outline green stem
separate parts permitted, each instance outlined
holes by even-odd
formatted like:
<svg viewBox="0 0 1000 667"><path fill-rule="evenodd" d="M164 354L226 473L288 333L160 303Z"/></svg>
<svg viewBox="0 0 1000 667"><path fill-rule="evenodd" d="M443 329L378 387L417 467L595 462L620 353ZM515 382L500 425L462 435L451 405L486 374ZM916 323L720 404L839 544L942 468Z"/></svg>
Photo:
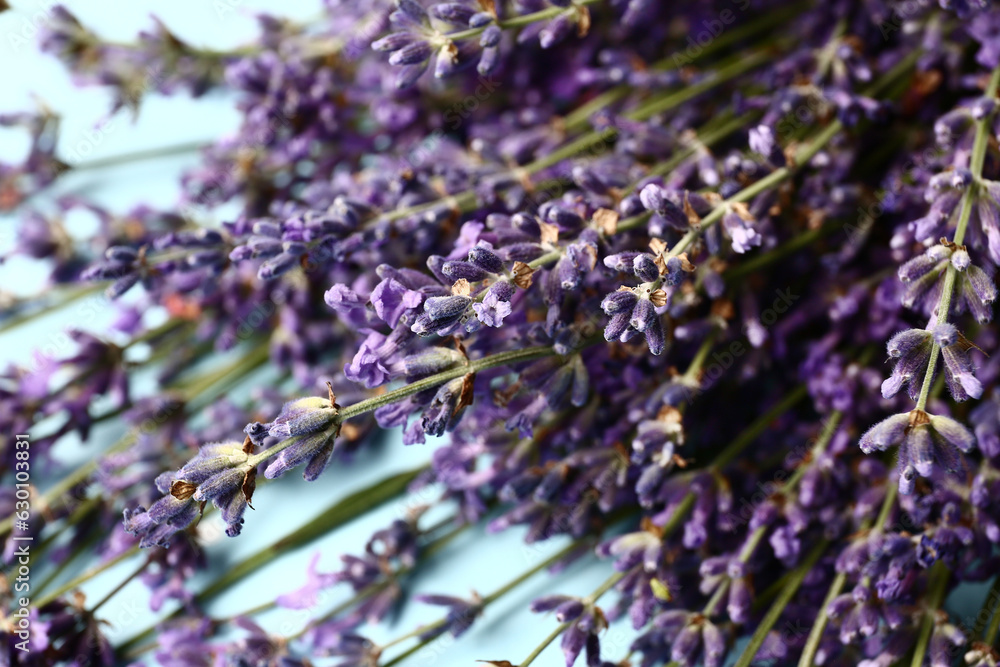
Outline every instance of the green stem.
<svg viewBox="0 0 1000 667"><path fill-rule="evenodd" d="M83 482L98 468L99 460L95 458L76 468L47 492L43 494L38 502L42 506L47 506L55 504L57 498L66 494L74 487ZM117 453L125 450L131 445L134 439L134 434L129 433L124 436L101 455ZM13 517L9 517L0 522L0 537L11 531L13 523Z"/></svg>
<svg viewBox="0 0 1000 667"><path fill-rule="evenodd" d="M750 535L745 544L739 557L740 561L745 563L751 558L753 554L767 530L767 526L760 526Z"/></svg>
<svg viewBox="0 0 1000 667"><path fill-rule="evenodd" d="M943 560L938 560L932 567L928 575L929 581L928 585L927 602L911 665L913 667L922 667L935 622L936 613L943 601L950 574Z"/></svg>
<svg viewBox="0 0 1000 667"><path fill-rule="evenodd" d="M539 572L557 563L571 553L580 546L576 541L569 545L541 563L523 573L514 579L487 595L483 597L482 605L484 608L521 584Z"/></svg>
<svg viewBox="0 0 1000 667"><path fill-rule="evenodd" d="M895 503L896 498L898 494L898 485L894 484L887 480L886 485L886 493L878 516L874 525L876 531L881 531L885 530L889 515Z"/></svg>
<svg viewBox="0 0 1000 667"><path fill-rule="evenodd" d="M816 546L803 562L796 567L786 586L781 591L775 601L756 628L747 646L736 663L736 667L749 667L763 643L767 635L775 624L792 598L798 590L807 574L823 554L829 545L828 541L824 540Z"/></svg>
<svg viewBox="0 0 1000 667"><path fill-rule="evenodd" d="M657 113L662 113L743 73L754 67L767 62L766 52L761 51L721 69L713 76L677 92L652 100L636 110L625 114L630 119L641 120ZM610 142L617 134L616 130L610 129L588 132L551 153L512 171L528 177L592 147ZM471 210L478 202L475 190L467 190L440 199L383 213L376 217L376 221L392 221L433 210L445 204L463 212ZM590 107L591 113L597 109ZM606 99L609 104L613 98Z"/></svg>
<svg viewBox="0 0 1000 667"><path fill-rule="evenodd" d="M645 120L657 114L673 109L695 97L708 91L719 85L739 76L768 61L771 56L770 51L762 51L740 58L733 63L721 69L714 75L662 98L653 100L623 115L632 120ZM581 152L612 142L617 135L617 129L610 127L599 131L590 132L523 167L523 173L533 175Z"/></svg>
<svg viewBox="0 0 1000 667"><path fill-rule="evenodd" d="M688 368L682 376L684 380L691 382L696 380L715 342L716 332L712 331L704 340L689 364Z"/></svg>
<svg viewBox="0 0 1000 667"><path fill-rule="evenodd" d="M973 633L982 636L984 643L993 646L1000 628L1000 608L997 607L1000 600L1000 574L994 580L982 604ZM989 619L989 625L986 624L986 619Z"/></svg>
<svg viewBox="0 0 1000 667"><path fill-rule="evenodd" d="M359 591L351 598L330 611L312 621L297 632L286 637L287 642L300 637L311 628L324 623L391 585L394 580L380 580ZM435 539L420 550L420 559L425 560L445 546L458 535L469 527L468 523L455 528L444 535ZM277 606L276 602L268 601L229 617L213 619L213 627L217 628L232 622L236 618L253 616L271 610ZM154 640L146 644L132 648L121 657L126 661L137 658L157 646L159 642ZM425 535L432 533L442 527L455 521L455 517L450 517L421 532ZM393 577L397 578L407 575L416 568L404 566L394 572Z"/></svg>
<svg viewBox="0 0 1000 667"><path fill-rule="evenodd" d="M151 559L147 558L130 574L95 604L89 611L90 614L94 614L105 604L133 580L137 576L142 573L151 562Z"/></svg>
<svg viewBox="0 0 1000 667"><path fill-rule="evenodd" d="M524 661L520 663L519 667L527 667L553 642L571 625L567 622L559 625L526 657Z"/></svg>
<svg viewBox="0 0 1000 667"><path fill-rule="evenodd" d="M829 605L840 593L846 582L846 573L838 573L834 579L813 624L805 645L798 667L811 667L819 648L827 624L829 620L828 609ZM887 482L887 491L879 514L876 520L877 529L882 530L893 505L898 492L898 485ZM873 524L870 518L861 524L861 532L868 530Z"/></svg>
<svg viewBox="0 0 1000 667"><path fill-rule="evenodd" d="M33 559L45 552L66 530L79 524L98 508L104 498L94 495L83 499L61 523L58 528L45 537L39 545L31 551ZM60 563L60 567L69 560L65 559ZM34 589L36 596L40 588L41 584L38 588Z"/></svg>
<svg viewBox="0 0 1000 667"><path fill-rule="evenodd" d="M988 146L992 114L988 114L983 118L975 122L975 136L970 161L970 169L973 181L963 195L960 213L952 243L960 246L963 243L980 182L986 151ZM957 270L950 262L946 269L940 299L934 314L937 323L945 323L948 319L957 276ZM933 340L931 352L916 405L916 410L925 410L933 383L941 347ZM994 69L984 94L988 98L995 99L1000 82L1000 66Z"/></svg>
<svg viewBox="0 0 1000 667"><path fill-rule="evenodd" d="M700 130L697 137L690 143L708 146L713 145L746 126L747 122L757 114L747 113L728 122L717 128ZM696 152L695 145L689 145L676 153L668 160L647 172L646 178L669 173ZM653 213L648 211L620 221L617 226L617 234L643 226L650 218ZM635 190L635 186L631 186L624 192L627 194Z"/></svg>
<svg viewBox="0 0 1000 667"><path fill-rule="evenodd" d="M847 578L846 573L842 572L836 575L820 608L810 631L797 667L813 667L813 663L821 642L825 628L829 620L828 611L829 606L840 593L844 586Z"/></svg>
<svg viewBox="0 0 1000 667"><path fill-rule="evenodd" d="M128 163L191 153L211 146L213 142L199 141L193 141L174 145L136 151L86 161L70 166L72 171L80 171L110 167Z"/></svg>
<svg viewBox="0 0 1000 667"><path fill-rule="evenodd" d="M309 522L284 537L254 553L230 568L195 597L196 602L204 602L213 598L251 573L272 562L285 553L305 545L403 493L411 482L420 474L427 470L427 465L419 467L379 480L376 484L351 494L330 506Z"/></svg>
<svg viewBox="0 0 1000 667"><path fill-rule="evenodd" d="M269 359L270 353L267 344L260 344L246 355L224 369L208 372L199 379L185 387L183 391L188 414L193 415L208 407L220 396L224 395L231 388L252 373L266 364Z"/></svg>
<svg viewBox="0 0 1000 667"><path fill-rule="evenodd" d="M731 580L727 579L719 585L703 608L701 614L707 618L711 618L715 613L716 608L726 594L729 590L731 585Z"/></svg>
<svg viewBox="0 0 1000 667"><path fill-rule="evenodd" d="M803 9L804 3L798 3L778 10L770 12L740 27L729 30L714 40L692 58L691 63L718 51L728 48L730 45L780 23L799 13ZM573 111L564 118L564 124L568 131L588 123L593 114L633 92L629 85L620 85L605 92ZM678 68L679 59L666 58L653 65L651 69L665 71Z"/></svg>
<svg viewBox="0 0 1000 667"><path fill-rule="evenodd" d="M100 293L102 285L89 285L78 288L73 288L58 292L60 298L29 312L13 315L9 318L0 320L0 334L4 334L38 318L66 307L84 297ZM25 298L24 303L36 303L52 294L47 293L35 297Z"/></svg>
<svg viewBox="0 0 1000 667"><path fill-rule="evenodd" d="M809 460L814 460L823 453L837 429L844 414L839 411L834 411L825 424L814 446L810 449ZM785 483L785 489L791 489L795 487L807 470L807 466L801 464L788 479Z"/></svg>
<svg viewBox="0 0 1000 667"><path fill-rule="evenodd" d="M554 18L564 13L571 13L577 10L573 8L554 6L543 10L498 21L497 25L504 30L522 27L538 22ZM485 26L481 28L474 28L443 35L450 40L455 41L477 37L485 30ZM602 0L575 0L574 5L579 6L584 6L595 4Z"/></svg>
<svg viewBox="0 0 1000 667"><path fill-rule="evenodd" d="M596 603L601 597L618 583L625 576L625 572L616 572L607 579L585 599L591 604Z"/></svg>
<svg viewBox="0 0 1000 667"><path fill-rule="evenodd" d="M131 340L122 347L123 351L135 345L152 341L166 334L170 333L188 323L184 320L174 318L170 318L160 325L144 332Z"/></svg>
<svg viewBox="0 0 1000 667"><path fill-rule="evenodd" d="M708 77L661 99L653 100L626 114L627 118L634 120L646 120L656 115L672 109L694 98L759 66L773 61L774 51L770 47L747 54L741 55L730 64L718 70Z"/></svg>
<svg viewBox="0 0 1000 667"><path fill-rule="evenodd" d="M340 423L398 401L415 394L469 374L492 368L557 354L552 346L538 346L515 350L511 350L480 358L465 365L416 381L398 389L381 394L340 409L339 414ZM268 449L249 457L248 462L249 466L256 466L274 456L295 443L296 439L292 438L279 443Z"/></svg>
<svg viewBox="0 0 1000 667"><path fill-rule="evenodd" d="M85 539L78 543L78 548L75 549L48 573L48 575L36 586L32 587L32 592L37 596L49 588L69 567L72 564L85 555L91 555L91 550L97 543L99 539L104 536L101 531L95 530L92 534L88 535ZM32 560L44 554L44 548L38 555L32 552ZM60 527L60 532L64 528ZM44 542L42 546L47 546Z"/></svg>
<svg viewBox="0 0 1000 667"><path fill-rule="evenodd" d="M40 608L102 573L126 559L138 554L139 550L138 546L135 546L108 561L97 566L87 571L48 594L35 601L34 606Z"/></svg>
<svg viewBox="0 0 1000 667"><path fill-rule="evenodd" d="M671 535L674 531L678 529L695 503L697 497L694 492L688 492L682 499L668 521L663 527L662 532L664 537Z"/></svg>

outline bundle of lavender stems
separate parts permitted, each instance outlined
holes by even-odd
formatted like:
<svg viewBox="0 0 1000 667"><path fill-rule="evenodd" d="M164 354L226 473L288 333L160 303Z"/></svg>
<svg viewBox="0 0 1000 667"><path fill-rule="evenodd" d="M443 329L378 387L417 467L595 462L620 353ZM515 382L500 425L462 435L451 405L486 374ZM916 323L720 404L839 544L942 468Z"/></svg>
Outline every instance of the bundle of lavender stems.
<svg viewBox="0 0 1000 667"><path fill-rule="evenodd" d="M4 665L308 666L387 667L419 661L424 648L485 622L492 604L538 572L552 572L520 637L535 650L477 656L496 666L921 665L995 667L1000 661L1000 334L991 322L1000 249L1000 10L984 0L714 0L679 2L648 0L325 0L321 16L304 23L261 14L257 41L231 51L198 49L156 21L132 43L107 41L59 6L40 36L40 49L59 58L78 84L112 90L115 114L140 113L143 96L235 96L241 117L237 132L202 148L175 207L112 211L80 196L53 196L58 181L78 167L59 154L59 117L45 108L0 117L32 140L24 161L0 163L0 209L17 215L14 255L45 265L49 287L36 297L5 296L0 332L103 291L120 312L106 331L72 331L73 348L42 366L14 362L0 373ZM413 592L413 578L443 558L456 571L480 565L442 547L463 530L484 528L485 538L510 529L530 544L561 540L566 546L507 583L483 575L483 591ZM341 525L417 493L412 511L265 590L259 606L228 618L212 614L210 601L235 583ZM230 539L248 539L278 492L322 513L206 583L206 524L220 518ZM375 457L387 463L402 446L427 448L430 462L343 498L337 480L389 430L397 434ZM109 641L102 611L124 585L139 580L152 609L177 609L125 641ZM23 612L15 579L26 540L34 562L82 575L38 581ZM103 600L84 597L78 587L125 560L135 565ZM311 611L300 629L279 633L254 619L271 608ZM597 589L557 574L585 558L597 561L607 577ZM63 219L82 208L100 220L85 239L69 234ZM86 441L86 463L61 462L56 444L76 436ZM120 422L126 435L113 444L87 435L100 422ZM612 623L633 628L630 645L601 646ZM45 486L17 486L29 452ZM400 608L422 607L417 627L392 626ZM958 594L974 596L978 614L954 611ZM387 623L398 635L391 642L371 640L372 629ZM314 604L328 594L342 601L334 608ZM168 312L154 327L143 314ZM286 474L306 482L270 484Z"/></svg>

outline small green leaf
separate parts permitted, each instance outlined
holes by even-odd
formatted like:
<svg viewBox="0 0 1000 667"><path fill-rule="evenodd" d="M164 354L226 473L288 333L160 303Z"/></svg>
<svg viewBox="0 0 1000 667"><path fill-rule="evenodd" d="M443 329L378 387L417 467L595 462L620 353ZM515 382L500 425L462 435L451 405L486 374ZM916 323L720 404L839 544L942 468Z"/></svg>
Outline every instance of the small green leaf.
<svg viewBox="0 0 1000 667"><path fill-rule="evenodd" d="M668 602L672 600L673 596L667 584L655 578L650 581L650 586L654 596L660 600Z"/></svg>

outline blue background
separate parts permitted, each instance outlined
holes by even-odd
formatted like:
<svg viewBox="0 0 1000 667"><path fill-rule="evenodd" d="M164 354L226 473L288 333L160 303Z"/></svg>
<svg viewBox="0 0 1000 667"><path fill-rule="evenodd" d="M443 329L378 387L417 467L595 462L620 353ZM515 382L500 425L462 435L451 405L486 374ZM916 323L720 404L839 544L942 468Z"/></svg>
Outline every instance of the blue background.
<svg viewBox="0 0 1000 667"><path fill-rule="evenodd" d="M12 0L15 9L0 15L0 71L4 72L0 113L35 109L41 103L62 115L59 156L78 154L84 161L192 141L212 141L235 130L240 120L232 98L215 94L203 98L146 96L136 119L128 112L119 113L106 131L98 130L110 107L110 94L100 88L76 88L57 59L37 52L36 31L49 20L49 0ZM217 522L208 526L211 571L199 577L198 587L240 559L311 519L324 506L396 470L406 470L429 460L433 445L403 447L396 431L348 468L331 468L320 480L308 486L297 474L261 488L255 496L256 512L249 512L243 536L226 539ZM172 0L166 3L149 0L70 0L65 3L85 24L112 40L132 41L139 30L151 28L149 14L154 12L180 38L197 45L221 49L252 41L257 32L253 12L262 10L300 20L316 16L321 8L316 0ZM406 665L467 664L476 659L505 659L517 664L557 625L553 617L530 614L526 609L532 599L544 593L590 593L610 572L609 564L587 559L557 577L539 574L491 606L472 630L457 642L446 636L406 661ZM521 528L490 536L476 526L466 531L422 571L409 593L486 594L538 563L566 544L562 539L542 546L525 546ZM368 536L432 495L393 502L265 568L209 605L212 616L231 616L304 584L306 562L319 549L321 572L339 569L341 553L360 553ZM53 194L78 192L120 214L140 202L167 209L178 201L180 172L198 163L195 153L69 174L54 189L31 203L48 211ZM101 332L113 321L116 310L99 294L67 309L0 335L0 363L25 362L35 349L59 357L73 352L64 335L71 326ZM156 615L147 609L148 591L136 580L103 607L99 615L110 623L105 632L114 643L126 639L173 609L170 605ZM24 296L45 293L45 270L17 257L0 266L0 290ZM63 460L85 461L121 436L121 427L102 423L84 444L67 437L55 450ZM440 617L442 609L412 602L391 627L362 628L362 634L385 641ZM139 565L139 556L110 570L83 587L88 599L95 602ZM285 634L300 629L310 611L273 611L258 617L269 630ZM28 144L21 132L0 131L0 161L19 162ZM626 655L632 633L616 625L603 636L607 658L618 659ZM14 244L14 218L0 216L0 254ZM557 642L537 661L537 665L562 664ZM337 587L320 603L320 613L348 596ZM83 215L68 220L71 230L85 237L90 221ZM145 315L150 326L162 321L163 314L153 310ZM222 214L202 211L202 220L218 222ZM32 579L40 582L46 572L37 570ZM47 424L38 424L35 434L45 433Z"/></svg>

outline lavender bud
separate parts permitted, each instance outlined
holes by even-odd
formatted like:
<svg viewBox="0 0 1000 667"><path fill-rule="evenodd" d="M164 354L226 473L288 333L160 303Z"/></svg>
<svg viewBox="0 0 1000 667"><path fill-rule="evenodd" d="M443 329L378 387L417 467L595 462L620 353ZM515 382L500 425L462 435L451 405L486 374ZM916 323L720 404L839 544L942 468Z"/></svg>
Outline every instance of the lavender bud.
<svg viewBox="0 0 1000 667"><path fill-rule="evenodd" d="M533 600L529 607L532 612L537 613L550 611L569 601L574 600L570 596L562 595L549 595Z"/></svg>
<svg viewBox="0 0 1000 667"><path fill-rule="evenodd" d="M914 428L909 435L910 459L919 475L926 477L930 476L933 469L934 459L933 446L930 431L925 424Z"/></svg>
<svg viewBox="0 0 1000 667"><path fill-rule="evenodd" d="M636 255L633 260L632 269L636 276L644 282L652 282L659 277L659 268L651 256L645 253Z"/></svg>
<svg viewBox="0 0 1000 667"><path fill-rule="evenodd" d="M426 314L435 322L456 320L462 316L472 301L471 297L460 295L450 295L452 296L432 297L428 298L424 303L424 309Z"/></svg>
<svg viewBox="0 0 1000 667"><path fill-rule="evenodd" d="M503 321L512 311L510 301L516 291L513 284L505 280L494 282L487 291L481 303L473 303L473 309L480 321L487 326L500 327Z"/></svg>
<svg viewBox="0 0 1000 667"><path fill-rule="evenodd" d="M449 42L442 46L438 51L437 57L435 61L435 67L434 74L435 78L442 79L447 77L454 73L457 69L459 64L459 58L457 50L455 46Z"/></svg>
<svg viewBox="0 0 1000 667"><path fill-rule="evenodd" d="M671 648L671 660L686 665L693 664L697 652L700 644L700 627L693 624L688 624L683 629L675 639Z"/></svg>
<svg viewBox="0 0 1000 667"><path fill-rule="evenodd" d="M583 218L575 212L562 206L554 205L548 208L546 218L549 222L560 227L560 229L569 231L578 229L582 227L584 222Z"/></svg>
<svg viewBox="0 0 1000 667"><path fill-rule="evenodd" d="M338 411L329 398L317 397L308 397L286 403L278 417L270 424L269 435L282 439L307 434L326 429L336 421Z"/></svg>
<svg viewBox="0 0 1000 667"><path fill-rule="evenodd" d="M121 296L139 282L140 278L139 273L132 273L114 281L105 291L106 298L113 300Z"/></svg>
<svg viewBox="0 0 1000 667"><path fill-rule="evenodd" d="M606 255L603 260L604 265L611 270L618 272L632 272L635 260L643 253L636 251L626 251L615 254Z"/></svg>
<svg viewBox="0 0 1000 667"><path fill-rule="evenodd" d="M431 403L424 412L421 419L421 424L426 435L433 436L440 436L455 425L462 410L465 406L464 399L467 385L470 380L468 376L455 379L442 385L436 393Z"/></svg>
<svg viewBox="0 0 1000 667"><path fill-rule="evenodd" d="M491 247L486 244L479 242L469 250L468 261L474 264L480 268L490 273L497 274L502 274L504 271L504 266L502 260L493 252Z"/></svg>
<svg viewBox="0 0 1000 667"><path fill-rule="evenodd" d="M640 298L636 303L631 316L630 325L639 332L644 332L653 320L657 318L654 306L649 299Z"/></svg>
<svg viewBox="0 0 1000 667"><path fill-rule="evenodd" d="M957 421L948 417L939 415L930 416L930 423L932 428L948 442L961 451L965 453L969 452L975 444L975 436L963 425Z"/></svg>
<svg viewBox="0 0 1000 667"><path fill-rule="evenodd" d="M663 188L654 184L648 184L639 192L639 198L642 204L647 210L659 213L668 203Z"/></svg>
<svg viewBox="0 0 1000 667"><path fill-rule="evenodd" d="M248 457L241 443L228 442L211 444L202 446L197 456L185 464L177 473L177 478L191 483L198 484L215 475L229 468L245 464Z"/></svg>
<svg viewBox="0 0 1000 667"><path fill-rule="evenodd" d="M967 169L954 169L950 175L950 184L952 188L962 190L968 187L973 181L972 173Z"/></svg>
<svg viewBox="0 0 1000 667"><path fill-rule="evenodd" d="M268 479L277 478L311 458L333 439L327 433L312 433L299 438L296 443L282 450L268 465L264 472L264 476Z"/></svg>
<svg viewBox="0 0 1000 667"><path fill-rule="evenodd" d="M486 11L475 13L469 20L468 24L470 28L479 28L490 25L494 22L495 18L493 14Z"/></svg>
<svg viewBox="0 0 1000 667"><path fill-rule="evenodd" d="M969 111L973 119L978 121L984 119L992 113L996 107L995 99L983 97L976 100L970 107Z"/></svg>
<svg viewBox="0 0 1000 667"><path fill-rule="evenodd" d="M466 261L456 260L447 262L441 267L442 272L449 280L454 281L463 279L472 282L478 282L484 280L489 277L489 273L485 270L477 265Z"/></svg>
<svg viewBox="0 0 1000 667"><path fill-rule="evenodd" d="M430 14L439 19L457 26L462 27L467 26L472 18L476 13L472 7L458 3L440 3L431 6L430 10Z"/></svg>
<svg viewBox="0 0 1000 667"><path fill-rule="evenodd" d="M971 259L966 249L959 249L952 254L951 261L956 270L960 271L964 271L971 265Z"/></svg>
<svg viewBox="0 0 1000 667"><path fill-rule="evenodd" d="M958 338L958 333L957 329L954 325L947 323L943 323L935 326L933 330L933 336L938 345L944 347L954 345Z"/></svg>
<svg viewBox="0 0 1000 667"><path fill-rule="evenodd" d="M500 63L500 52L498 47L486 47L483 50L479 61L477 65L477 73L485 78L490 75L496 70Z"/></svg>
<svg viewBox="0 0 1000 667"><path fill-rule="evenodd" d="M584 606L580 600L576 599L570 599L559 605L556 609L556 620L560 623L565 623L579 618L584 613Z"/></svg>
<svg viewBox="0 0 1000 667"><path fill-rule="evenodd" d="M432 50L430 44L424 41L417 41L409 44L393 52L390 56L388 61L390 65L399 66L415 65L428 62L432 54Z"/></svg>
<svg viewBox="0 0 1000 667"><path fill-rule="evenodd" d="M426 12L420 4L415 0L396 0L397 11L390 17L393 22L405 25L410 24L416 26L430 27L430 21Z"/></svg>
<svg viewBox="0 0 1000 667"><path fill-rule="evenodd" d="M283 247L280 241L274 238L259 236L251 236L247 243L247 247L251 249L255 258L270 258L275 256L282 252Z"/></svg>
<svg viewBox="0 0 1000 667"><path fill-rule="evenodd" d="M909 413L901 413L892 416L872 426L861 438L859 443L863 453L870 454L877 450L884 451L890 446L901 442L909 423Z"/></svg>
<svg viewBox="0 0 1000 667"><path fill-rule="evenodd" d="M408 378L420 378L435 374L456 366L467 361L465 355L455 349L438 346L426 349L414 354L406 356L402 361L403 371Z"/></svg>
<svg viewBox="0 0 1000 667"><path fill-rule="evenodd" d="M985 271L978 267L974 266L969 266L966 271L966 277L973 291L982 304L989 305L995 301L997 296L997 290L991 278Z"/></svg>
<svg viewBox="0 0 1000 667"><path fill-rule="evenodd" d="M258 277L262 280L270 280L278 277L286 273L299 265L300 260L299 256L282 253L262 264L258 271Z"/></svg>
<svg viewBox="0 0 1000 667"><path fill-rule="evenodd" d="M604 312L608 315L613 315L625 312L630 312L636 305L638 298L636 294L631 290L620 290L606 295L603 300L601 306Z"/></svg>
<svg viewBox="0 0 1000 667"><path fill-rule="evenodd" d="M544 50L552 47L564 40L571 33L574 24L566 14L560 14L546 25L539 34L539 43Z"/></svg>
<svg viewBox="0 0 1000 667"><path fill-rule="evenodd" d="M127 246L110 246L105 252L105 257L110 261L122 263L130 263L134 261L138 258L138 254L136 250Z"/></svg>
<svg viewBox="0 0 1000 667"><path fill-rule="evenodd" d="M232 468L223 471L211 477L200 483L193 496L196 501L214 500L233 493L241 488L246 474L246 468Z"/></svg>
<svg viewBox="0 0 1000 667"><path fill-rule="evenodd" d="M315 480L324 472L330 461L335 447L335 438L329 438L325 444L316 451L310 459L305 468L303 474L303 479L310 482Z"/></svg>

